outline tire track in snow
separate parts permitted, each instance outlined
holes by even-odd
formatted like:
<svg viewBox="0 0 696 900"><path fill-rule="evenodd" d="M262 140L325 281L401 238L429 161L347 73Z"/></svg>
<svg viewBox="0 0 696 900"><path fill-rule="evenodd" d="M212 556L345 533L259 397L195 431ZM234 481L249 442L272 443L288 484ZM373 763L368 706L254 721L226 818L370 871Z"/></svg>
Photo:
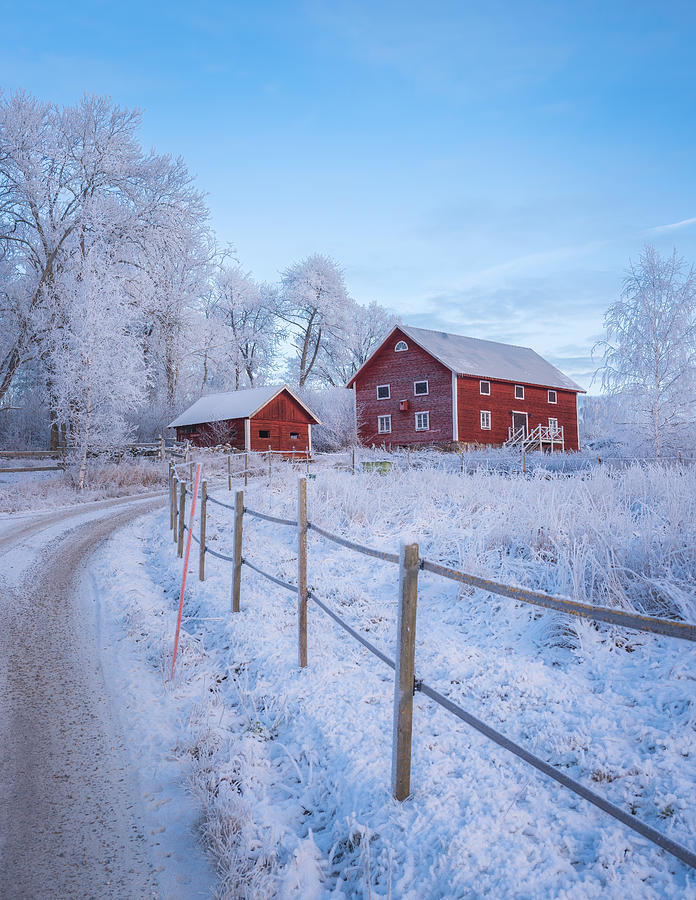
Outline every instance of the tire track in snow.
<svg viewBox="0 0 696 900"><path fill-rule="evenodd" d="M115 530L163 503L162 494L144 503L142 495L127 502L127 508L113 512L111 507L125 505L123 500L104 503L105 514L72 527L48 544L17 585L5 580L0 598L0 729L2 752L0 756L0 896L23 898L60 897L137 898L158 896L157 881L142 823L139 798L130 761L112 721L99 658L95 654L93 620L78 601L74 583L89 553ZM68 519L95 511L93 506L44 516L0 540L2 551Z"/></svg>

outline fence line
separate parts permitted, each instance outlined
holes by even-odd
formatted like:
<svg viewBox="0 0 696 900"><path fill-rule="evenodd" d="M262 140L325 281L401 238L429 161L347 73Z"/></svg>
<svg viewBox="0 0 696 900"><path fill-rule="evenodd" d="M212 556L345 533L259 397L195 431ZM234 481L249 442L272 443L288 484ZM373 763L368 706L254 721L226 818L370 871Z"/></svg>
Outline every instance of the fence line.
<svg viewBox="0 0 696 900"><path fill-rule="evenodd" d="M555 781L574 792L691 867L696 869L696 854L600 796L525 749L465 710L431 687L417 680L414 689L422 693L504 749L512 753Z"/></svg>
<svg viewBox="0 0 696 900"><path fill-rule="evenodd" d="M415 635L418 571L425 571L487 591L570 615L581 616L643 632L696 641L696 625L615 611L502 584L457 571L420 558L417 544L402 544L399 556L341 538L306 520L306 481L301 477L297 520L283 519L243 507L243 491L237 491L235 508L235 557L219 554L203 544L203 551L235 564L232 611L239 611L239 572L244 564L266 579L298 595L298 641L300 666L306 665L306 613L302 624L302 596L311 600L353 638L395 671L394 704L394 732L392 758L392 794L401 801L409 796L413 705L413 695L420 692L489 739L622 823L689 866L696 869L696 854L592 791L494 729L415 676ZM265 571L242 556L242 522L244 513L273 523L297 527L301 550L302 534L310 528L326 539L366 555L400 564L400 586L397 631L397 659L392 660L339 616L312 591L306 589L306 554L298 553L298 585L293 585ZM180 518L179 545L183 544L186 486L181 484L180 507L177 517L175 489L172 482L170 493L172 507L170 519L176 532L176 518ZM170 479L174 478L173 465L170 469Z"/></svg>
<svg viewBox="0 0 696 900"><path fill-rule="evenodd" d="M326 539L337 544L369 556L393 563L399 564L399 556L396 554L359 544L331 533L318 526L311 521L307 523L308 529L313 530Z"/></svg>
<svg viewBox="0 0 696 900"><path fill-rule="evenodd" d="M696 625L646 616L621 610L595 606L564 598L556 598L547 594L507 585L455 570L427 560L420 560L422 569L454 581L467 584L483 590L513 599L578 617L589 618L643 632L658 634L694 642L696 638Z"/></svg>

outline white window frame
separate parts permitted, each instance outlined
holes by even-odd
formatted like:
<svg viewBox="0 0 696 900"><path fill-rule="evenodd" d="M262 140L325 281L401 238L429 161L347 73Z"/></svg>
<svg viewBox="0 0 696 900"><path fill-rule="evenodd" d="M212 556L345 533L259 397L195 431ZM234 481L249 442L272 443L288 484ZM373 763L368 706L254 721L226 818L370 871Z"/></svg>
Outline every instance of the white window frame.
<svg viewBox="0 0 696 900"><path fill-rule="evenodd" d="M383 384L381 385L377 385L376 390L377 399L379 400L390 399L390 384ZM386 397L382 397L378 394L381 388L387 388L387 393Z"/></svg>
<svg viewBox="0 0 696 900"><path fill-rule="evenodd" d="M403 352L408 350L408 346L406 342L400 339L395 346L395 352Z"/></svg>
<svg viewBox="0 0 696 900"><path fill-rule="evenodd" d="M557 431L559 427L558 424L558 420L557 418L549 417L548 424L549 429L554 429L552 430Z"/></svg>
<svg viewBox="0 0 696 900"><path fill-rule="evenodd" d="M490 396L491 392L491 385L489 380L480 380L480 395ZM483 386L486 385L488 389L484 391Z"/></svg>
<svg viewBox="0 0 696 900"><path fill-rule="evenodd" d="M551 404L557 404L557 392L556 390L548 389L547 395L548 403ZM554 399L552 401L551 396L553 394Z"/></svg>
<svg viewBox="0 0 696 900"><path fill-rule="evenodd" d="M480 424L481 430L491 430L492 420L491 412L487 410L480 410ZM484 416L487 417L488 424L484 424Z"/></svg>
<svg viewBox="0 0 696 900"><path fill-rule="evenodd" d="M422 379L414 382L414 396L425 396L429 394L429 383L427 379ZM425 392L418 392L415 386L419 384L425 384L426 388Z"/></svg>
<svg viewBox="0 0 696 900"><path fill-rule="evenodd" d="M525 390L523 385L515 385L514 390L514 399L519 400L525 400ZM518 390L521 391L521 394L518 394Z"/></svg>
<svg viewBox="0 0 696 900"><path fill-rule="evenodd" d="M415 413L414 421L415 429L417 431L426 431L430 430L429 423L429 411L419 411ZM418 426L418 419L422 416L426 417L426 426Z"/></svg>
<svg viewBox="0 0 696 900"><path fill-rule="evenodd" d="M378 417L378 434L390 434L392 429L391 428L391 415L382 415ZM382 424L385 419L388 426L386 429L382 428Z"/></svg>

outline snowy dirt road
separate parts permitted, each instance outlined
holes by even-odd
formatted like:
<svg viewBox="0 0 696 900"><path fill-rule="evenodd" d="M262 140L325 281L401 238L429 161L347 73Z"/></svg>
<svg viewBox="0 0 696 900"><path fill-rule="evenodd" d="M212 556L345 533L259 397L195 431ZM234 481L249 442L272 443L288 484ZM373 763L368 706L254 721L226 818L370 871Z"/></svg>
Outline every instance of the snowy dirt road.
<svg viewBox="0 0 696 900"><path fill-rule="evenodd" d="M160 495L112 501L16 521L10 531L0 535L3 569L0 581L0 743L0 896L18 898L70 897L134 898L162 896L157 862L151 852L154 841L144 816L135 767L115 711L113 679L105 679L98 644L98 607L79 586L90 554L115 531L164 502Z"/></svg>

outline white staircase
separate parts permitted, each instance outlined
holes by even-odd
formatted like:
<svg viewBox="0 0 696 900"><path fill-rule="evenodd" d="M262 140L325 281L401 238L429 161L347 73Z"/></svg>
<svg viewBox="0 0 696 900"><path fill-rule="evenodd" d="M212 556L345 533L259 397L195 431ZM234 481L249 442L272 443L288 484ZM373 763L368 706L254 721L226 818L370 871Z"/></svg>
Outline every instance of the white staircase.
<svg viewBox="0 0 696 900"><path fill-rule="evenodd" d="M564 450L564 431L563 426L547 426L539 424L529 434L524 427L515 431L512 427L508 427L508 438L503 447L515 447L524 451L541 450Z"/></svg>

